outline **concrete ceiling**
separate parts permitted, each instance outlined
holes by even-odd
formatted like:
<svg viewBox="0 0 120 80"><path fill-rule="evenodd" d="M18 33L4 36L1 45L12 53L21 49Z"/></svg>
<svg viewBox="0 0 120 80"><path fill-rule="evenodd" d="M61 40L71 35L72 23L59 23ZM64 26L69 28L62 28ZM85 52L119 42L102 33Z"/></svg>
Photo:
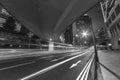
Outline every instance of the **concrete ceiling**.
<svg viewBox="0 0 120 80"><path fill-rule="evenodd" d="M45 40L49 40L51 37L54 41L58 41L60 35L65 29L69 25L76 19L81 15L85 13L90 8L96 4L96 3L100 1L101 0L0 0L0 3L13 15L24 25L31 31L33 32L41 38Z"/></svg>

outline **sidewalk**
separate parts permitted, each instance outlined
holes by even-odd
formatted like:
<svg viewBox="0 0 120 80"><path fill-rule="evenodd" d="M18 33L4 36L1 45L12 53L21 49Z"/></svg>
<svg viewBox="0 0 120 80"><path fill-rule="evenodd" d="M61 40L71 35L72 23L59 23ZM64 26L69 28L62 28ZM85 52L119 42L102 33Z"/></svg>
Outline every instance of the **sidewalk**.
<svg viewBox="0 0 120 80"><path fill-rule="evenodd" d="M104 51L106 50L101 51L103 50L99 51L98 50L98 54L100 62L101 63L110 70L114 73L118 75L119 77L120 75L120 51L106 51L108 50ZM101 66L101 68L104 80L120 80L120 79L117 78L107 70Z"/></svg>

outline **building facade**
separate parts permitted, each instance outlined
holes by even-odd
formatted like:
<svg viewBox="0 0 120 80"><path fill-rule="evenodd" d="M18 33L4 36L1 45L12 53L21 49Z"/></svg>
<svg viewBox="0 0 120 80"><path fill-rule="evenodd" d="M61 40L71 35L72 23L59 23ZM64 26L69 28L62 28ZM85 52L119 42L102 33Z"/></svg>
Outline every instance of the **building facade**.
<svg viewBox="0 0 120 80"><path fill-rule="evenodd" d="M105 1L101 2L101 8L103 13L104 21L106 25L106 29L108 33L112 46L113 49L120 49L120 0L103 0Z"/></svg>
<svg viewBox="0 0 120 80"><path fill-rule="evenodd" d="M72 26L70 25L66 30L64 33L65 43L68 44L73 44L73 35Z"/></svg>

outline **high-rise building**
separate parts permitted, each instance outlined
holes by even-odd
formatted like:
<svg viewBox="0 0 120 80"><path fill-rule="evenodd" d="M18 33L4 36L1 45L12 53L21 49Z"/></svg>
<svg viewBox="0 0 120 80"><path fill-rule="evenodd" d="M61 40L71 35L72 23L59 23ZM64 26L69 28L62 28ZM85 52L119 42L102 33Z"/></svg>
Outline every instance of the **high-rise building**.
<svg viewBox="0 0 120 80"><path fill-rule="evenodd" d="M110 39L112 44L112 48L115 49L120 49L120 0L103 0L105 1L101 2L101 8L103 13L104 21L106 24L106 28Z"/></svg>
<svg viewBox="0 0 120 80"><path fill-rule="evenodd" d="M73 32L71 24L67 30L66 28L66 31L64 33L65 43L68 44L73 44Z"/></svg>

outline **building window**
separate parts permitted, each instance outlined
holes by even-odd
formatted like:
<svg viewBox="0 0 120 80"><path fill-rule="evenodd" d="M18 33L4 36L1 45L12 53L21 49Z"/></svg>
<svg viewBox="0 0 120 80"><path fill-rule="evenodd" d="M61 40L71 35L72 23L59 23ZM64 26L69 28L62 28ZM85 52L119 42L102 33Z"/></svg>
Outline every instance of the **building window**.
<svg viewBox="0 0 120 80"><path fill-rule="evenodd" d="M117 36L118 34L117 25L116 27L115 25L115 32Z"/></svg>
<svg viewBox="0 0 120 80"><path fill-rule="evenodd" d="M119 46L120 44L120 39L119 37L118 44Z"/></svg>
<svg viewBox="0 0 120 80"><path fill-rule="evenodd" d="M115 36L115 32L114 28L111 28L111 31L114 38Z"/></svg>
<svg viewBox="0 0 120 80"><path fill-rule="evenodd" d="M117 26L120 32L120 26L118 22Z"/></svg>
<svg viewBox="0 0 120 80"><path fill-rule="evenodd" d="M112 16L111 14L112 22L115 18L115 13L113 12Z"/></svg>
<svg viewBox="0 0 120 80"><path fill-rule="evenodd" d="M112 28L111 27L110 31L112 38L114 36Z"/></svg>
<svg viewBox="0 0 120 80"><path fill-rule="evenodd" d="M109 18L108 23L111 24L112 20L111 22L111 18Z"/></svg>
<svg viewBox="0 0 120 80"><path fill-rule="evenodd" d="M114 26L113 30L114 34L114 37L117 35L116 32L117 34L116 29Z"/></svg>
<svg viewBox="0 0 120 80"><path fill-rule="evenodd" d="M111 29L110 31L111 37L113 36L112 33Z"/></svg>
<svg viewBox="0 0 120 80"><path fill-rule="evenodd" d="M106 26L109 27L109 23L107 22L106 21Z"/></svg>
<svg viewBox="0 0 120 80"><path fill-rule="evenodd" d="M118 15L120 12L120 5L116 5L118 6L115 8L116 15Z"/></svg>

